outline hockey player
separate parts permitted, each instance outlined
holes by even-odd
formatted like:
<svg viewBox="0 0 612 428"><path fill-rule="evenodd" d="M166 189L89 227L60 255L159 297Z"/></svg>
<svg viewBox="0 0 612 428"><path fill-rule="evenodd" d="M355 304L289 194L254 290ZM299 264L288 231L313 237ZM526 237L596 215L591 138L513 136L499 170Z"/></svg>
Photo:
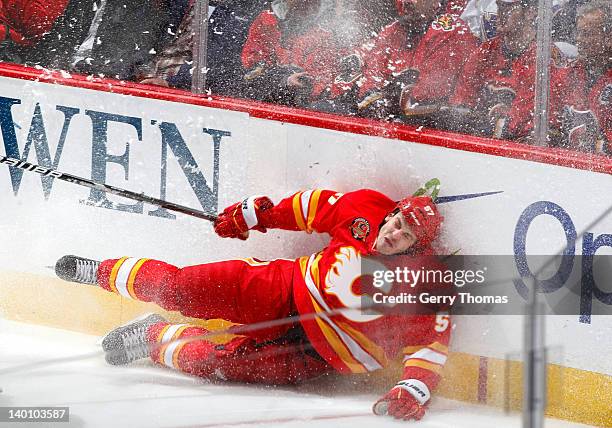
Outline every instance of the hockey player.
<svg viewBox="0 0 612 428"><path fill-rule="evenodd" d="M423 416L446 359L451 328L449 316L444 313L414 315L378 313L371 315L360 312L360 287L355 288L354 276L346 275L361 256L406 254L437 267L431 246L443 219L429 196L408 197L396 202L373 190L360 190L344 194L326 190L299 191L276 205L267 197L252 197L225 209L215 222L215 232L222 237L246 239L251 229L265 232L270 228L331 234L330 244L317 253L292 260L284 259L261 261L253 258L230 260L180 268L160 261L126 257L99 262L74 256L65 256L56 263L56 274L69 281L93 284L128 298L155 302L167 310L177 310L187 316L208 319L220 318L242 324L264 323L266 328L247 331L220 345L202 338L209 331L193 325L171 324L156 315L111 331L102 342L110 364L125 364L138 358L151 357L154 362L204 378L256 383L281 384L295 383L334 371L345 374L370 372L383 368L398 355L404 355L402 380L375 404L375 412L403 419L419 419ZM297 315L295 322L283 323L273 322Z"/></svg>
<svg viewBox="0 0 612 428"><path fill-rule="evenodd" d="M458 77L468 56L477 49L477 40L466 25L454 14L445 13L447 0L395 0L398 19L387 26L375 37L356 50L353 54L343 59L341 65L342 73L337 76L331 90L330 103L336 111L381 119L400 117L409 122L422 121L434 114L453 92Z"/></svg>
<svg viewBox="0 0 612 428"><path fill-rule="evenodd" d="M497 0L498 19L497 26L497 36L485 42L472 55L467 62L450 102L451 108L444 110L445 123L440 123L441 127L467 133L506 139L529 140L533 129L534 95L536 71L536 34L537 0ZM550 128L554 131L560 131L562 114L565 108L573 106L580 108L584 105L584 84L579 68L553 44L551 48L553 61L550 68Z"/></svg>

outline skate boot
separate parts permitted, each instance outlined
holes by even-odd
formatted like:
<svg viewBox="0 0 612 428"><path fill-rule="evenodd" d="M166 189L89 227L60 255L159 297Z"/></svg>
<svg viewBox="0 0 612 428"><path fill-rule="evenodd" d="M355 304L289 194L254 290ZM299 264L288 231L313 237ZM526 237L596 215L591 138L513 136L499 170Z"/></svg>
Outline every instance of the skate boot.
<svg viewBox="0 0 612 428"><path fill-rule="evenodd" d="M55 268L55 272L58 277L66 281L93 285L97 285L97 270L101 262L85 258L72 255L67 255L60 258L56 263Z"/></svg>
<svg viewBox="0 0 612 428"><path fill-rule="evenodd" d="M155 314L146 314L134 320L109 332L102 340L102 347L106 354L106 362L112 365L124 365L141 358L145 358L149 356L149 345L146 335L147 329L152 325L161 322L167 322L162 316Z"/></svg>

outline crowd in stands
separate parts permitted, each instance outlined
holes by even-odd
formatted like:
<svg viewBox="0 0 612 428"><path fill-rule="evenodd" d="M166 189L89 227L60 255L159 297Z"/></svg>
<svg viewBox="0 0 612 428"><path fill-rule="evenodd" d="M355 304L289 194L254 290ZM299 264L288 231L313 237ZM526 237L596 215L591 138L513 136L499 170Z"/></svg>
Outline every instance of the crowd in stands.
<svg viewBox="0 0 612 428"><path fill-rule="evenodd" d="M212 94L245 98L332 113L383 120L529 143L532 139L536 73L536 24L538 0L210 0L207 39L207 88ZM193 50L197 22L193 0L0 0L0 61L10 62L190 90L194 66ZM554 0L550 72L549 145L612 155L612 2L608 0Z"/></svg>

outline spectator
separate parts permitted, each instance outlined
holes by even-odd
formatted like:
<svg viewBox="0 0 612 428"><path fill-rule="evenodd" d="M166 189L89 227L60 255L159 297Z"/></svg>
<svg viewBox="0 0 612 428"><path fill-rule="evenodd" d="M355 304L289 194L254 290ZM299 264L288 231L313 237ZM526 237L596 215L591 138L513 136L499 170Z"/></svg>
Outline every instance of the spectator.
<svg viewBox="0 0 612 428"><path fill-rule="evenodd" d="M192 53L195 31L194 24L194 0L183 2L183 9L176 8L170 12L171 20L171 27L175 27L177 31L168 31L175 36L166 39L161 50L149 63L139 66L136 78L140 83L185 89L191 89L193 57Z"/></svg>
<svg viewBox="0 0 612 428"><path fill-rule="evenodd" d="M252 24L242 54L242 62L246 72L244 76L245 86L245 95L250 98L296 106L305 106L321 94L335 73L338 55L332 32L322 28L317 20L320 0L273 0L272 5L272 12L266 11L260 14Z"/></svg>
<svg viewBox="0 0 612 428"><path fill-rule="evenodd" d="M379 35L368 42L342 61L343 70L336 79L331 91L331 108L335 111L382 119L402 116L408 122L422 122L434 117L439 107L452 94L457 79L469 54L477 48L477 40L461 20L454 15L445 13L446 3L438 0L425 0L417 2L398 0L396 4L399 19L384 28ZM319 104L317 108L326 108Z"/></svg>
<svg viewBox="0 0 612 428"><path fill-rule="evenodd" d="M489 40L495 36L497 16L497 7L496 0L469 0L461 16L461 17L469 26L472 31L481 41L485 41Z"/></svg>
<svg viewBox="0 0 612 428"><path fill-rule="evenodd" d="M461 18L468 24L473 33L483 41L491 40L496 34L497 10L497 4L496 0L468 0L463 11L459 6L457 9L461 14ZM577 2L583 2L587 0L553 0L552 36L554 41L573 42L573 33L575 25L575 10Z"/></svg>
<svg viewBox="0 0 612 428"><path fill-rule="evenodd" d="M577 14L577 41L580 57L585 67L588 96L588 110L581 111L568 107L564 120L565 129L570 138L571 145L585 151L608 154L612 154L610 143L612 135L612 42L610 29L612 24L612 5L609 0L593 0L579 8Z"/></svg>
<svg viewBox="0 0 612 428"><path fill-rule="evenodd" d="M161 36L166 31L168 23L167 5L160 0L70 0L63 15L56 21L52 29L37 45L35 50L27 58L28 63L50 68L60 69L88 74L96 74L123 79L132 80L135 76L136 67L151 60Z"/></svg>
<svg viewBox="0 0 612 428"><path fill-rule="evenodd" d="M454 130L499 138L529 140L533 127L534 98L536 65L536 34L537 0L497 0L498 17L496 37L484 43L469 59L451 101L452 109L444 110L446 119L442 126ZM560 130L560 119L565 105L580 106L584 104L583 82L577 68L560 50L553 45L552 50L553 63L550 68L551 72L551 90L550 95L551 129L556 132Z"/></svg>
<svg viewBox="0 0 612 428"><path fill-rule="evenodd" d="M268 5L267 0L228 0L219 2L210 18L208 32L208 63L207 86L213 93L234 96L242 96L242 87L244 72L242 66L242 52L248 35L249 29L256 18Z"/></svg>
<svg viewBox="0 0 612 428"><path fill-rule="evenodd" d="M21 62L22 50L26 50L37 43L46 32L50 30L57 19L65 10L68 0L58 0L54 1L44 0L0 0L0 59L9 62Z"/></svg>
<svg viewBox="0 0 612 428"><path fill-rule="evenodd" d="M248 0L229 0L217 2L215 6L211 6L212 12L208 21L207 54L207 75L206 86L212 93L233 96L241 96L243 72L241 60L241 52L246 39L249 27L255 18L267 5L267 1L263 0L254 1ZM193 39L195 32L192 0L173 40L143 69L143 73L140 79L143 83L187 89L191 88L193 59L192 51Z"/></svg>

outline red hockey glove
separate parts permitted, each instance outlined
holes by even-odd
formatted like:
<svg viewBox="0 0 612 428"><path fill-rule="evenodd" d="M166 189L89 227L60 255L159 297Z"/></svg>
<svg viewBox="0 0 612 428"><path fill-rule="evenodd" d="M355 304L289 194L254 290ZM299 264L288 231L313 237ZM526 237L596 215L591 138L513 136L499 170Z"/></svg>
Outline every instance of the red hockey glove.
<svg viewBox="0 0 612 428"><path fill-rule="evenodd" d="M215 232L222 237L238 238L245 241L248 237L248 231L251 229L266 233L266 228L258 225L260 213L273 207L274 205L270 199L266 197L250 197L241 202L233 204L220 213L214 223Z"/></svg>
<svg viewBox="0 0 612 428"><path fill-rule="evenodd" d="M429 388L421 381L414 379L402 380L385 395L376 402L373 407L374 414L379 415L390 415L397 419L412 420L410 419L419 420L424 416L430 396Z"/></svg>

